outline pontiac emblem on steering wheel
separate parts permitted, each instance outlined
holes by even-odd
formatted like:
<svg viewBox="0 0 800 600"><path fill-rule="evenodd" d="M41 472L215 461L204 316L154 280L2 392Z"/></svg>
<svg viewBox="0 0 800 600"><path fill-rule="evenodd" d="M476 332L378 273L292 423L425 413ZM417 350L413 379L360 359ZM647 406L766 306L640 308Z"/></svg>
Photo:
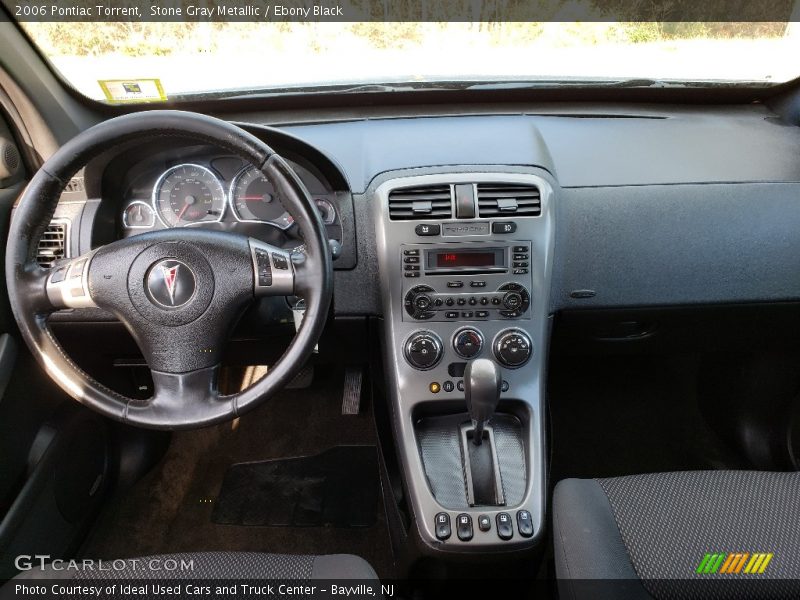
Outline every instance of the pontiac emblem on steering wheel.
<svg viewBox="0 0 800 600"><path fill-rule="evenodd" d="M194 294L196 286L194 274L190 268L184 263L173 259L166 259L153 264L146 278L146 285L149 297L158 305L169 308L177 308L184 305L190 301Z"/></svg>

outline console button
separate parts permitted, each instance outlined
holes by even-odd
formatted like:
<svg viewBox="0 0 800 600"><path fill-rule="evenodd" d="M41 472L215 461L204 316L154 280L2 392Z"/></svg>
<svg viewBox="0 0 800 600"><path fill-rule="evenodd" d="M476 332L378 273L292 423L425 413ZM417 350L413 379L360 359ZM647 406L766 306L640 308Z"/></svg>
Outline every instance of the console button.
<svg viewBox="0 0 800 600"><path fill-rule="evenodd" d="M440 234L440 224L418 224L415 228L415 233L419 236L435 236Z"/></svg>
<svg viewBox="0 0 800 600"><path fill-rule="evenodd" d="M465 388L465 385L462 379L457 382L457 390L463 392Z"/></svg>
<svg viewBox="0 0 800 600"><path fill-rule="evenodd" d="M503 380L501 386L501 392L506 392L509 390L510 386L509 382L507 380Z"/></svg>
<svg viewBox="0 0 800 600"><path fill-rule="evenodd" d="M421 370L425 370L430 369L437 365L441 358L443 347L441 341L437 335L429 331L418 331L409 338L405 345L405 356L408 362L414 367Z"/></svg>
<svg viewBox="0 0 800 600"><path fill-rule="evenodd" d="M502 512L497 514L496 518L497 532L499 537L504 540L509 540L513 538L513 523L511 517L508 513Z"/></svg>
<svg viewBox="0 0 800 600"><path fill-rule="evenodd" d="M504 295L503 300L503 305L508 309L513 311L518 309L522 306L523 302L522 295L518 292L513 291L509 291Z"/></svg>
<svg viewBox="0 0 800 600"><path fill-rule="evenodd" d="M435 534L438 539L443 541L448 539L451 535L450 516L446 513L442 512L435 515Z"/></svg>
<svg viewBox="0 0 800 600"><path fill-rule="evenodd" d="M519 532L522 537L531 537L533 534L533 527L531 515L527 510L521 510L517 512L517 527Z"/></svg>
<svg viewBox="0 0 800 600"><path fill-rule="evenodd" d="M452 381L448 380L442 384L442 388L444 392L448 392L448 393L453 391L455 386L454 385Z"/></svg>
<svg viewBox="0 0 800 600"><path fill-rule="evenodd" d="M480 515L478 518L478 526L480 530L485 532L491 530L491 518L487 515Z"/></svg>
<svg viewBox="0 0 800 600"><path fill-rule="evenodd" d="M415 297L414 300L414 304L415 308L421 311L427 310L431 305L431 298L426 295L422 294Z"/></svg>
<svg viewBox="0 0 800 600"><path fill-rule="evenodd" d="M494 354L498 361L504 366L510 368L516 368L526 363L530 358L532 351L532 344L530 338L524 331L517 329L509 329L500 333L495 340L494 347Z"/></svg>
<svg viewBox="0 0 800 600"><path fill-rule="evenodd" d="M472 539L473 535L473 528L472 519L469 514L464 513L457 516L457 534L459 539L463 541L468 541Z"/></svg>
<svg viewBox="0 0 800 600"><path fill-rule="evenodd" d="M496 222L492 223L492 233L505 234L512 233L516 231L516 223L508 221L510 222Z"/></svg>

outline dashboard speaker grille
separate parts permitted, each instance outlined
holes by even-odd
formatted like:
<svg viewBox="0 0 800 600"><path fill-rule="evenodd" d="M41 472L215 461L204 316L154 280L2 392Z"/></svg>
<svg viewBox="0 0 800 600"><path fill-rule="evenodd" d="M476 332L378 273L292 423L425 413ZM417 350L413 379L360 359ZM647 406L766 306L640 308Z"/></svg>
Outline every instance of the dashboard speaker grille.
<svg viewBox="0 0 800 600"><path fill-rule="evenodd" d="M389 213L392 220L432 219L433 218L444 219L452 217L452 190L449 184L434 185L400 188L391 191L389 195Z"/></svg>
<svg viewBox="0 0 800 600"><path fill-rule="evenodd" d="M67 227L65 222L52 222L45 230L39 242L38 246L36 259L38 264L44 268L48 268L52 267L54 262L66 256L66 249Z"/></svg>
<svg viewBox="0 0 800 600"><path fill-rule="evenodd" d="M539 216L541 212L541 199L539 190L536 186L523 184L501 184L478 184L477 189L479 216L483 217L514 216L518 217L529 216Z"/></svg>

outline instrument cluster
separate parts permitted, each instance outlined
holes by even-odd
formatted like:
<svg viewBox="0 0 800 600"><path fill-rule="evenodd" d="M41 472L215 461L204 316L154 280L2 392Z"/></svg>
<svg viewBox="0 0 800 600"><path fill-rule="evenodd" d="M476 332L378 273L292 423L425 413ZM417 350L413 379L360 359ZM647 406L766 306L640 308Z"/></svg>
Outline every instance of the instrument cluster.
<svg viewBox="0 0 800 600"><path fill-rule="evenodd" d="M123 238L152 229L200 226L236 229L237 224L251 224L269 227L283 233L282 238L297 239L293 218L285 208L279 195L269 180L256 168L234 157L195 157L185 162L169 165L160 164L158 169L146 168L130 176L121 209L120 222ZM291 163L309 190L324 223L329 226L338 222L335 194L319 177L299 164Z"/></svg>

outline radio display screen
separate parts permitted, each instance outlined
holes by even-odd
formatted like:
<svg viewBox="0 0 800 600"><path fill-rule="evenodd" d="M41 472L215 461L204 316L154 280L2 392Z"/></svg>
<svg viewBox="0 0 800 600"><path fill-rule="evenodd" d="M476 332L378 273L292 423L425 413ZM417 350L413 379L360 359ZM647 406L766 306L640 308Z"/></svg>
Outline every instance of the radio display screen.
<svg viewBox="0 0 800 600"><path fill-rule="evenodd" d="M470 251L458 250L430 250L427 257L427 265L429 269L437 270L458 269L465 269L502 268L504 265L504 253L502 249L493 248L479 251L474 250Z"/></svg>

